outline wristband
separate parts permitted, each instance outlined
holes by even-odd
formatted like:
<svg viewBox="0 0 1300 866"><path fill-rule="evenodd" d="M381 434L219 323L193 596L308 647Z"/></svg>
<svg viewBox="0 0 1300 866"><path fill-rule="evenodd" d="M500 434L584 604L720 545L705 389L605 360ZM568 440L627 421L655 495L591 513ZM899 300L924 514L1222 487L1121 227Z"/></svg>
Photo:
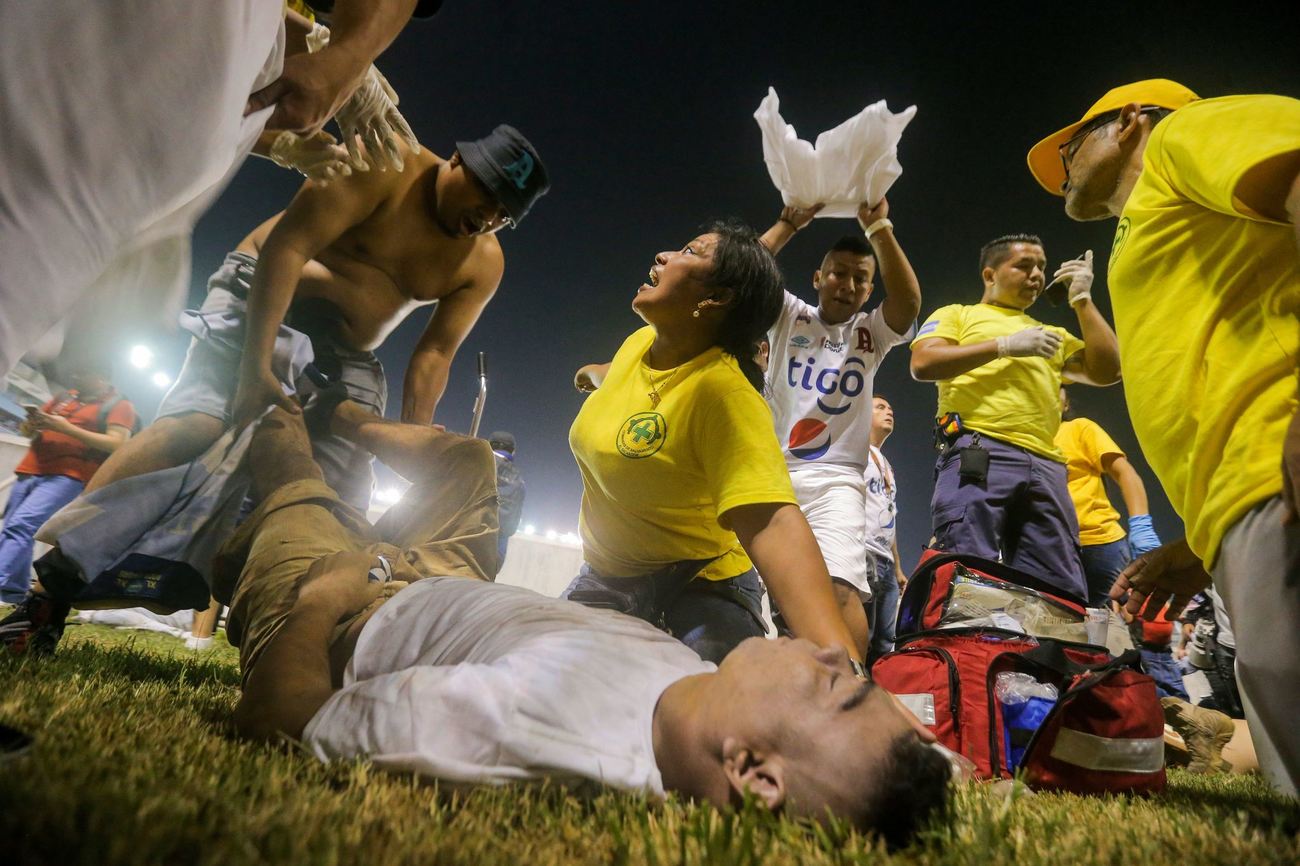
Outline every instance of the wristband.
<svg viewBox="0 0 1300 866"><path fill-rule="evenodd" d="M874 222L865 229L865 236L869 241L874 234L884 229L893 227L892 221L887 218L881 218Z"/></svg>
<svg viewBox="0 0 1300 866"><path fill-rule="evenodd" d="M997 358L1005 358L1009 353L1009 342L1007 336L1001 336L996 338L997 352Z"/></svg>
<svg viewBox="0 0 1300 866"><path fill-rule="evenodd" d="M785 217L779 217L778 222L786 223L788 225L796 232L799 231L799 227L796 225L789 219Z"/></svg>

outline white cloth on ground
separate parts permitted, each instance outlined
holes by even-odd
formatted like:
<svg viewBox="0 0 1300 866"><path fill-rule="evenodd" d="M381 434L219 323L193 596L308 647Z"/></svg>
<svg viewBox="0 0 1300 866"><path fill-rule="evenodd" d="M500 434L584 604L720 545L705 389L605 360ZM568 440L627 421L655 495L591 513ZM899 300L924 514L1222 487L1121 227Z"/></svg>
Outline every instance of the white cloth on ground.
<svg viewBox="0 0 1300 866"><path fill-rule="evenodd" d="M202 212L216 197L252 147L272 109L242 116L248 95L280 76L284 46L283 5L275 0L232 0L222 3L177 3L170 0L138 0L130 5L49 0L0 0L0 107L6 120L0 129L0 291L0 375L94 291L122 298L127 309L146 311L161 325L172 320L188 286L188 258L181 249ZM168 273L126 261L157 262L159 250L167 250Z"/></svg>
<svg viewBox="0 0 1300 866"><path fill-rule="evenodd" d="M853 217L863 202L877 204L903 172L897 157L897 146L903 131L916 113L916 106L911 106L897 114L890 112L884 99L874 103L833 129L819 133L815 145L799 138L793 126L785 122L780 113L779 99L774 88L770 88L754 115L761 130L764 159L774 185L781 192L784 204L805 207L820 203L827 205L817 217Z"/></svg>
<svg viewBox="0 0 1300 866"><path fill-rule="evenodd" d="M802 511L817 541L830 576L851 584L865 602L872 597L864 548L866 539L865 482L861 470L834 464L811 463L800 467L792 467L790 473L791 482Z"/></svg>
<svg viewBox="0 0 1300 866"><path fill-rule="evenodd" d="M126 608L106 610L79 610L70 621L116 628L151 631L181 637L192 628L194 611L187 609L164 615L154 613L144 608Z"/></svg>
<svg viewBox="0 0 1300 866"><path fill-rule="evenodd" d="M866 522L866 550L875 558L892 562L894 558L893 546L896 532L896 501L897 487L892 467L879 448L871 444L870 455L864 475L866 488L865 506Z"/></svg>
<svg viewBox="0 0 1300 866"><path fill-rule="evenodd" d="M430 578L411 584L385 603L364 627L344 677L344 685L321 708L304 730L304 741L322 761L367 756L380 768L417 773L449 782L496 784L550 778L571 783L585 780L661 798L665 790L653 750L652 718L662 692L678 679L716 669L674 638L638 619L543 596L526 589L459 578Z"/></svg>
<svg viewBox="0 0 1300 866"><path fill-rule="evenodd" d="M904 335L896 334L885 319L880 305L869 312L859 312L838 326L823 322L816 307L786 292L782 312L769 333L768 401L773 411L776 432L791 470L815 463L853 467L859 476L865 471L872 424L874 377L888 350L912 338L914 323Z"/></svg>

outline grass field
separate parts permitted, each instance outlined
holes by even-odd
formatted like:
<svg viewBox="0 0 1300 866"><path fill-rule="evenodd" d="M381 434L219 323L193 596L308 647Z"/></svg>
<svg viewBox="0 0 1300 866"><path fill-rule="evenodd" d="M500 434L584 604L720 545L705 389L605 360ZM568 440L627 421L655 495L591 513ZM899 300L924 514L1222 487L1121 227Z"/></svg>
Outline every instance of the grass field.
<svg viewBox="0 0 1300 866"><path fill-rule="evenodd" d="M953 819L906 850L890 856L873 840L841 831L818 832L744 808L732 814L674 801L660 807L614 793L583 801L556 787L494 789L460 793L374 771L362 762L328 767L286 748L249 745L233 738L227 721L238 694L234 651L224 645L202 656L186 651L177 638L73 625L55 657L41 661L0 656L0 721L32 733L37 743L27 756L0 764L0 863L27 864L457 864L640 863L653 864L1043 864L1226 864L1300 864L1300 804L1273 796L1257 778L1199 777L1171 770L1169 791L1159 799L1087 798L1059 795L1008 796L988 786L969 786L958 793Z"/></svg>

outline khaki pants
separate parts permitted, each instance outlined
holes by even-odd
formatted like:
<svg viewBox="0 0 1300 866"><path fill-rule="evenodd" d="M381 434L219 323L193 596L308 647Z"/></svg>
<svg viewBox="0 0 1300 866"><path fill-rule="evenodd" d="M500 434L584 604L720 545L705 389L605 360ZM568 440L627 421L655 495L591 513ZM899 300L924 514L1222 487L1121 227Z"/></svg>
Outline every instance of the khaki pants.
<svg viewBox="0 0 1300 866"><path fill-rule="evenodd" d="M497 549L498 522L494 456L487 442L449 434L429 452L428 470L374 526L318 478L304 479L282 486L263 501L218 553L214 570L214 597L231 607L227 623L227 639L238 648L244 680L295 604L299 585L314 562L339 552L361 552L386 557L393 566L394 587L383 599L408 582L426 577L456 576L493 581L500 564Z"/></svg>

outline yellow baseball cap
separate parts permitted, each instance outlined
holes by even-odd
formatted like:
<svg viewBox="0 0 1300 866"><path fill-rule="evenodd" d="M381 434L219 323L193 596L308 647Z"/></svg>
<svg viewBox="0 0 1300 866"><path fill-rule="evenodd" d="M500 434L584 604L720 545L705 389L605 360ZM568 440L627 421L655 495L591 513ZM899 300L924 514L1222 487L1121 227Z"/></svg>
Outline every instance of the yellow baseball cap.
<svg viewBox="0 0 1300 866"><path fill-rule="evenodd" d="M1166 79L1149 79L1117 87L1109 91L1086 111L1081 119L1048 136L1030 149L1027 159L1030 172L1045 190L1057 196L1063 195L1061 188L1066 178L1058 148L1067 141L1084 125L1095 118L1111 111L1115 111L1130 103L1172 109L1178 109L1199 98L1197 94L1179 83Z"/></svg>

